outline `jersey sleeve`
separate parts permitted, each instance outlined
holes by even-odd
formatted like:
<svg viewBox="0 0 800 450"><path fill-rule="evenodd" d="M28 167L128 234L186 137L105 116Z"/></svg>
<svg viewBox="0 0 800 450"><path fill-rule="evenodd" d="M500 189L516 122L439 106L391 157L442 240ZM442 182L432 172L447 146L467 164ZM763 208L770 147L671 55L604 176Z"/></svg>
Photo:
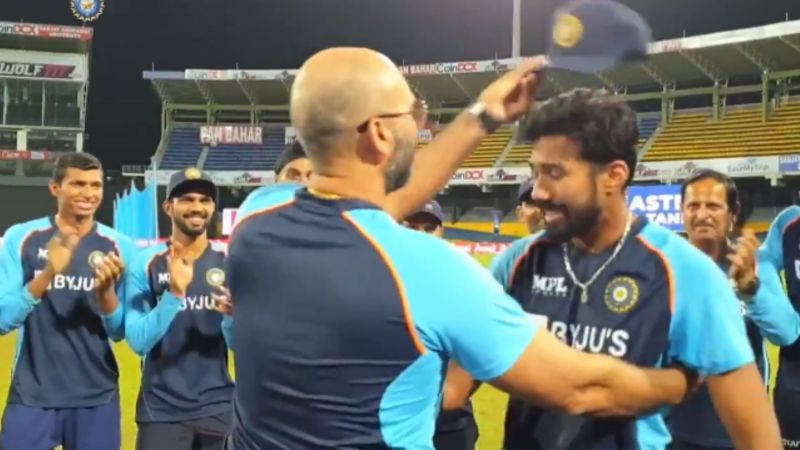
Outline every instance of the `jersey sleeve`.
<svg viewBox="0 0 800 450"><path fill-rule="evenodd" d="M516 266L517 261L527 252L530 247L543 233L537 233L537 234L519 239L515 241L507 248L496 257L492 261L490 265L490 271L494 278L502 285L504 289L509 290L511 279Z"/></svg>
<svg viewBox="0 0 800 450"><path fill-rule="evenodd" d="M709 258L686 241L678 245L674 243L665 251L667 263L672 274L672 289L674 297L674 310L669 332L669 356L703 376L718 375L737 369L754 361L754 357L746 332L739 301L723 271Z"/></svg>
<svg viewBox="0 0 800 450"><path fill-rule="evenodd" d="M124 274L117 284L116 291L119 302L118 306L115 311L110 314L101 316L105 327L110 338L115 341L121 341L125 336L124 326L125 308L124 300L125 296L126 286ZM116 233L115 241L120 254L118 255L126 268L129 268L133 261L136 250L135 245L131 239L126 236Z"/></svg>
<svg viewBox="0 0 800 450"><path fill-rule="evenodd" d="M783 289L778 273L770 263L766 261L769 257L765 249L761 248L757 253L758 265L757 270L760 281L760 286L755 296L747 306L748 315L759 328L762 335L775 345L786 346L795 342L800 334L800 317L791 304Z"/></svg>
<svg viewBox="0 0 800 450"><path fill-rule="evenodd" d="M180 310L181 300L169 292L163 294L155 307L151 309L149 305L154 300L155 295L150 286L148 274L150 262L157 255L153 252L147 252L137 257L130 270L126 272L125 281L125 337L130 347L141 356L146 355L163 337Z"/></svg>
<svg viewBox="0 0 800 450"><path fill-rule="evenodd" d="M225 314L222 319L221 325L221 329L223 334L224 339L229 350L234 350L233 339L233 318Z"/></svg>
<svg viewBox="0 0 800 450"><path fill-rule="evenodd" d="M459 261L454 261L446 266L449 277L443 281L450 296L444 295L437 300L431 299L424 309L424 317L430 321L430 328L423 328L424 334L435 340L433 347L442 351L454 359L477 380L483 381L492 380L504 374L511 368L531 342L537 330L537 325L522 309L517 301L505 293L504 289L483 267L466 255Z"/></svg>
<svg viewBox="0 0 800 450"><path fill-rule="evenodd" d="M238 209L233 226L233 231L243 221L253 214L273 207L276 207L293 199L296 191L302 187L300 184L292 183L281 183L261 187L253 191L243 202ZM231 235L234 235L232 230Z"/></svg>
<svg viewBox="0 0 800 450"><path fill-rule="evenodd" d="M30 293L27 286L24 282L23 268L21 258L21 249L26 233L24 227L17 225L12 227L7 231L0 249L0 334L6 334L22 325L30 312L39 304L40 300L33 297Z"/></svg>
<svg viewBox="0 0 800 450"><path fill-rule="evenodd" d="M782 211L775 219L771 225L764 243L761 248L764 252L763 258L761 262L769 264L775 270L780 273L784 269L783 252L783 233L786 226L800 217L800 207L796 206L790 206Z"/></svg>

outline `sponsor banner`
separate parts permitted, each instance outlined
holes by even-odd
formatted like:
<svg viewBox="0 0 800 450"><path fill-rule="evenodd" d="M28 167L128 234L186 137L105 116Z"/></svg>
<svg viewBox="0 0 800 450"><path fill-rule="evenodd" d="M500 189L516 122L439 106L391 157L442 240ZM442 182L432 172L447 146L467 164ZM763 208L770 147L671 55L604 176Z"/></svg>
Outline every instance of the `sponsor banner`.
<svg viewBox="0 0 800 450"><path fill-rule="evenodd" d="M652 222L663 226L677 232L683 231L684 227L681 211L681 204L680 185L674 184L675 185L630 186L628 190L628 206L630 210L637 215L646 217Z"/></svg>
<svg viewBox="0 0 800 450"><path fill-rule="evenodd" d="M49 151L38 151L16 150L0 150L0 160L37 160L48 161L53 159L53 153Z"/></svg>
<svg viewBox="0 0 800 450"><path fill-rule="evenodd" d="M215 81L238 80L282 80L290 78L297 74L298 69L278 70L240 70L236 69L222 70L192 69L186 69L184 72L184 78L188 80L204 80Z"/></svg>
<svg viewBox="0 0 800 450"><path fill-rule="evenodd" d="M484 168L466 168L458 169L451 179L449 185L471 185L490 184L494 185L501 184L519 184L529 177L530 173L530 169L520 166L518 167Z"/></svg>
<svg viewBox="0 0 800 450"><path fill-rule="evenodd" d="M259 186L274 183L274 171L203 171L210 176L214 183L220 186ZM178 171L176 170L159 170L156 177L158 185L167 185L171 175ZM151 177L152 171L149 170L145 172L145 177Z"/></svg>
<svg viewBox="0 0 800 450"><path fill-rule="evenodd" d="M483 253L494 254L498 254L500 253L512 244L508 243L475 242L461 241L452 241L451 243L458 249L470 254Z"/></svg>
<svg viewBox="0 0 800 450"><path fill-rule="evenodd" d="M463 61L461 62L450 62L401 66L402 72L406 75L429 75L452 74L474 73L479 71L479 62L475 61Z"/></svg>
<svg viewBox="0 0 800 450"><path fill-rule="evenodd" d="M58 25L33 24L28 23L0 22L0 34L41 37L44 38L54 38L73 39L85 41L90 40L93 34L93 29L88 27L78 27Z"/></svg>
<svg viewBox="0 0 800 450"><path fill-rule="evenodd" d="M221 144L234 144L255 145L263 144L263 128L255 126L204 126L200 128L200 140L202 144L207 144L214 146Z"/></svg>
<svg viewBox="0 0 800 450"><path fill-rule="evenodd" d="M85 64L86 58L78 54L76 54L24 51L5 49L0 49L0 77L17 78L74 80L83 80L86 76Z"/></svg>
<svg viewBox="0 0 800 450"><path fill-rule="evenodd" d="M779 170L779 156L766 156L764 157L751 157L706 159L708 160L643 162L638 164L635 171L635 180L642 181L671 179L678 180L682 179L701 169L712 169L736 178L751 177L762 177L777 174Z"/></svg>
<svg viewBox="0 0 800 450"><path fill-rule="evenodd" d="M786 155L779 157L779 169L781 173L800 173L800 155Z"/></svg>

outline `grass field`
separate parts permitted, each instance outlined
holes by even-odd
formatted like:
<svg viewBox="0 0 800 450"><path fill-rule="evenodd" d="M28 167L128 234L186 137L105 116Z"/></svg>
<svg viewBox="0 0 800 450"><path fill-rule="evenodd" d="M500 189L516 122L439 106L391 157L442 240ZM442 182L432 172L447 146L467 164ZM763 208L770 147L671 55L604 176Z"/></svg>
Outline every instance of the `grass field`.
<svg viewBox="0 0 800 450"><path fill-rule="evenodd" d="M123 343L115 344L114 349L120 369L120 381L122 412L122 426L123 450L134 450L136 427L134 420L136 399L140 382L140 359ZM474 408L480 431L479 450L496 450L501 447L502 437L502 427L507 399L506 395L488 386L484 386L474 395ZM16 334L11 334L0 337L0 413L5 406L10 381L11 365L14 354ZM770 348L770 356L772 368L777 368L775 348ZM477 259L483 264L488 265L492 255L477 255Z"/></svg>

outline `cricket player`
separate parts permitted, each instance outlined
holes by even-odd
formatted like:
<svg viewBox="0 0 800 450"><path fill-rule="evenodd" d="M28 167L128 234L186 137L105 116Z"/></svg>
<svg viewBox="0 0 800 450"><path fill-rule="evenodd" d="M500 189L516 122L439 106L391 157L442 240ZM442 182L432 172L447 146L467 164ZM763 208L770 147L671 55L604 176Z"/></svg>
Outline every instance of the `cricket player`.
<svg viewBox="0 0 800 450"><path fill-rule="evenodd" d="M772 223L762 248L765 255L763 262L768 264L774 271L783 273L789 297L795 311L800 311L800 207L792 205L781 212ZM800 448L800 344L796 340L792 345L781 347L779 355L779 366L773 394L775 409L780 424L784 448Z"/></svg>
<svg viewBox="0 0 800 450"><path fill-rule="evenodd" d="M746 229L735 243L729 240L729 235L734 228L741 210L738 190L732 179L726 175L712 170L703 170L693 175L682 183L682 210L689 241L713 259L734 284L748 337L765 389L769 379L769 364L765 347L765 338L776 345L783 346L793 344L800 334L800 319L784 293L779 276L769 263L763 261L764 252L759 250L760 243L752 232ZM670 414L669 427L673 438L672 449L733 449L733 444L714 409L708 388L704 385L684 403L673 409Z"/></svg>
<svg viewBox="0 0 800 450"><path fill-rule="evenodd" d="M286 146L279 158L274 169L276 174L276 181L280 183L291 182L306 185L311 173L311 164L299 141L295 140L294 142Z"/></svg>
<svg viewBox="0 0 800 450"><path fill-rule="evenodd" d="M416 137L424 112L399 69L384 55L362 48L333 48L316 53L301 68L293 84L291 98L292 122L313 166L308 188L280 185L246 201L232 235L227 265L230 293L234 301L237 386L234 403L234 424L227 449L362 447L431 448L445 369L453 359L474 377L543 404L577 413L632 414L682 400L691 382L682 369L643 370L609 357L583 354L564 345L529 318L478 263L443 240L402 227L397 221L414 211L445 185L463 158L501 124L515 121L531 105L538 72L546 62L540 58L526 60L485 89L476 103L462 113L425 148L415 153Z"/></svg>
<svg viewBox="0 0 800 450"><path fill-rule="evenodd" d="M542 212L534 205L532 197L533 185L532 180L528 180L520 186L517 196L517 205L516 210L517 220L521 223L525 224L530 234L533 234L541 230L543 225L542 220Z"/></svg>
<svg viewBox="0 0 800 450"><path fill-rule="evenodd" d="M473 413L471 401L466 399L465 405L454 410L444 410L440 412L436 425L433 441L434 448L443 450L474 449L478 439L479 431ZM423 208L403 219L403 225L409 228L429 234L442 239L444 235L444 211L437 201L433 200L425 204ZM457 299L453 299L453 303L457 303Z"/></svg>
<svg viewBox="0 0 800 450"><path fill-rule="evenodd" d="M120 341L124 336L124 308L119 299L124 295L120 279L135 250L131 240L94 220L94 216L103 198L103 168L98 159L87 153L67 153L56 160L48 189L58 202L55 215L15 225L7 231L0 253L0 333L17 330L17 345L8 400L3 416L0 449L49 449L61 445L66 450L91 448L118 449L120 445L120 413L118 383L119 370L109 340Z"/></svg>
<svg viewBox="0 0 800 450"><path fill-rule="evenodd" d="M145 250L132 263L126 275L126 299L125 336L132 349L143 358L142 380L137 404L136 419L138 430L136 447L140 450L169 450L220 449L232 421L232 398L234 386L228 370L228 350L232 348L230 333L233 319L219 311L232 308L225 288L224 253L214 248L209 241L207 231L215 212L216 186L209 177L195 167L171 175L163 208L172 221L172 233L168 242Z"/></svg>
<svg viewBox="0 0 800 450"><path fill-rule="evenodd" d="M530 161L534 182L532 200L543 212L545 231L518 241L492 262L492 274L532 317L568 345L586 352L610 355L638 365L656 367L676 361L706 377L706 385L720 417L737 448L779 449L780 445L778 427L744 327L738 300L726 277L713 261L683 238L628 211L625 196L636 166L638 131L636 113L623 102L597 91L578 89L560 95L535 108L528 116L526 135L534 143ZM662 414L655 413L634 418L602 419L567 414L513 397L506 413L505 447L537 449L665 448L671 440Z"/></svg>

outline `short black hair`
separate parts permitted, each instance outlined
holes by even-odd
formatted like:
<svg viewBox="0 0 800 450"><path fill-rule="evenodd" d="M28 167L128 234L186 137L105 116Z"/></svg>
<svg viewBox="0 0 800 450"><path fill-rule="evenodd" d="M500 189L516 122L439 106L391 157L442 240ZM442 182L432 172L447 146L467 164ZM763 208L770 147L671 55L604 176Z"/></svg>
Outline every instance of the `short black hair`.
<svg viewBox="0 0 800 450"><path fill-rule="evenodd" d="M62 183L68 169L71 168L83 171L94 170L103 170L102 165L98 158L91 154L83 152L70 152L58 157L54 164L52 175L52 180L58 184Z"/></svg>
<svg viewBox="0 0 800 450"><path fill-rule="evenodd" d="M612 97L605 91L586 89L574 89L533 107L528 116L526 127L526 137L533 142L545 136L563 135L580 144L580 154L582 159L593 164L607 164L619 160L624 161L629 170L628 186L633 179L638 157L637 147L639 136L638 122L635 111L622 100Z"/></svg>
<svg viewBox="0 0 800 450"><path fill-rule="evenodd" d="M692 173L689 177L684 180L681 185L681 202L685 203L685 194L688 187L695 183L708 179L716 181L723 185L726 191L726 201L728 210L738 218L741 212L741 206L739 193L736 185L732 178L721 172L710 169L702 169Z"/></svg>
<svg viewBox="0 0 800 450"><path fill-rule="evenodd" d="M308 157L298 139L294 141L294 142L286 146L280 156L276 163L275 170L276 175L288 164L295 160Z"/></svg>

